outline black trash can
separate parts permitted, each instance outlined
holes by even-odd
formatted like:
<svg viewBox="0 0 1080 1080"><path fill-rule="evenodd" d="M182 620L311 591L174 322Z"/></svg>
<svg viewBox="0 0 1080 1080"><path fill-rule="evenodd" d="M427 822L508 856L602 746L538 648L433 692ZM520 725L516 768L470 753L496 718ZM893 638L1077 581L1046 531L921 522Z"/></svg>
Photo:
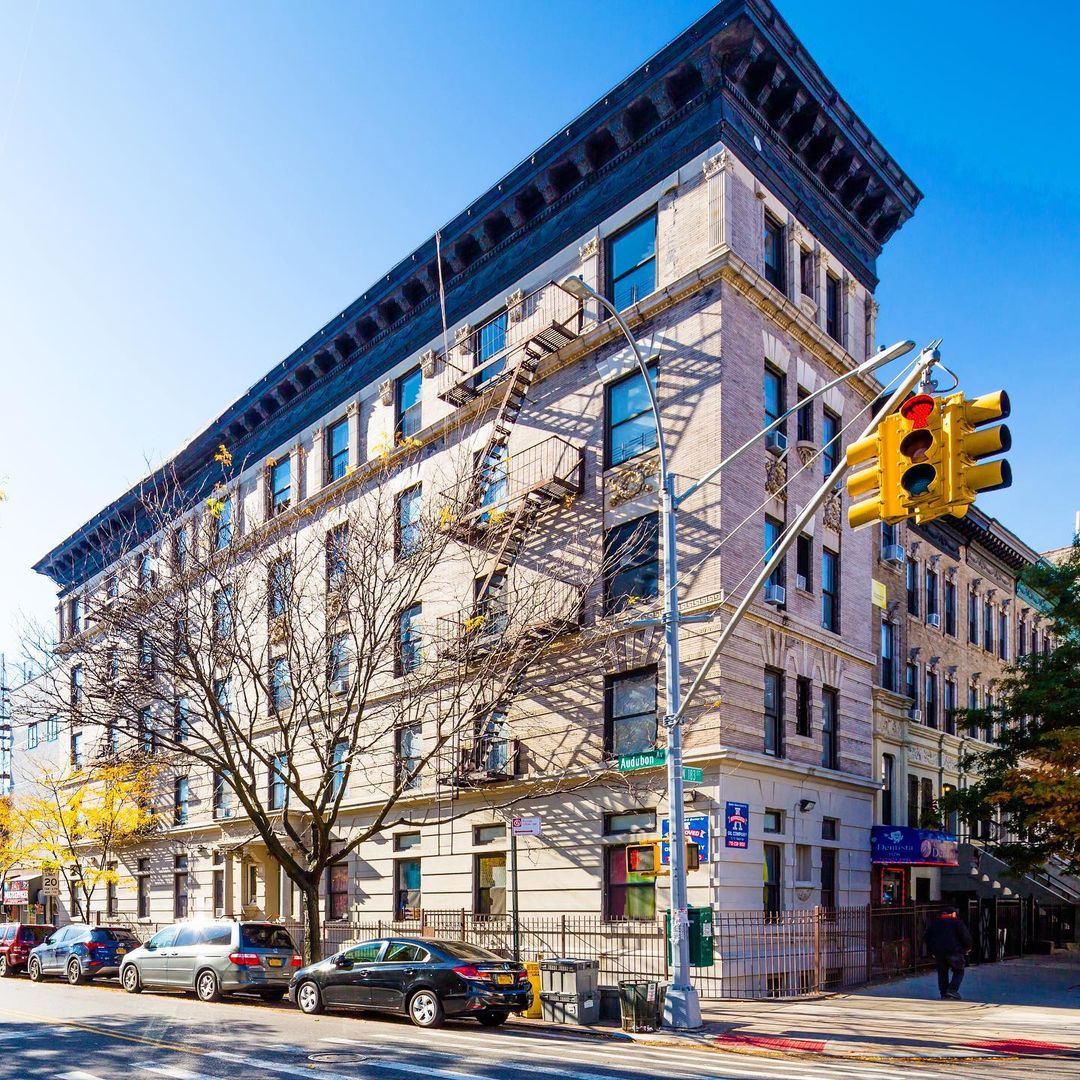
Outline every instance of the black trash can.
<svg viewBox="0 0 1080 1080"><path fill-rule="evenodd" d="M646 1033L658 1030L662 1026L666 987L657 981L643 980L626 980L618 982L622 1030L634 1033Z"/></svg>

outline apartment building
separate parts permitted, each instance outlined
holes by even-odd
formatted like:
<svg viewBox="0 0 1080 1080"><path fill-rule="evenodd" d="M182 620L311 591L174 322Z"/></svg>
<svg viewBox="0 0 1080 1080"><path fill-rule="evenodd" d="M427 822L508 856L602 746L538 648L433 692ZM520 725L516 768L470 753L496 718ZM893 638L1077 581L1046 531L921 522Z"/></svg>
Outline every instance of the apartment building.
<svg viewBox="0 0 1080 1080"><path fill-rule="evenodd" d="M263 535L321 530L362 500L391 497L400 533L448 497L453 544L401 618L401 656L452 659L497 607L501 625L543 621L547 649L465 749L420 769L385 825L324 876L325 917L393 918L423 909L507 910L508 817L540 816L541 835L521 839L519 898L522 913L581 912L611 918L654 918L667 903L665 882L626 874L625 844L662 833L666 811L661 768L620 774L615 759L662 745L661 634L641 621L657 602L659 558L656 434L642 379L614 323L557 284L578 275L621 308L652 365L671 462L681 489L818 387L862 361L875 349L875 259L922 196L765 0L725 0L532 154L224 410L156 474L112 503L35 565L58 585L61 652L76 697L79 646L99 632L86 615L168 581L183 589L179 544L257 545ZM874 730L878 625L866 600L866 582L881 575L877 537L845 528L843 494L837 490L756 601L686 722L686 763L704 771L686 807L704 862L691 876L690 903L756 911L867 903L871 896L870 832L879 782ZM685 629L682 660L691 677L766 552L839 462L882 387L862 378L805 405L788 425L756 446L680 510L680 598L685 610L717 618ZM163 835L124 856L131 884L119 894L120 909L146 921L218 911L298 915L298 894L223 777L173 755ZM354 770L332 833L339 844L371 826L387 784L438 735L434 719L380 742ZM145 493L169 480L189 496L187 516L166 534L144 513ZM286 797L286 762L277 759L250 790L274 811ZM151 719L181 715L161 683L133 737L152 754ZM264 647L275 701L281 640L272 615ZM385 676L388 699L406 693L411 660ZM745 809L750 828L733 843L724 824ZM539 595L557 598L558 616L523 602ZM119 752L108 729L94 733L102 755ZM333 597L313 594L332 620L343 616ZM571 583L569 607L551 582ZM551 777L589 781L568 791ZM118 557L117 535L135 538ZM223 472L221 447L237 466Z"/></svg>

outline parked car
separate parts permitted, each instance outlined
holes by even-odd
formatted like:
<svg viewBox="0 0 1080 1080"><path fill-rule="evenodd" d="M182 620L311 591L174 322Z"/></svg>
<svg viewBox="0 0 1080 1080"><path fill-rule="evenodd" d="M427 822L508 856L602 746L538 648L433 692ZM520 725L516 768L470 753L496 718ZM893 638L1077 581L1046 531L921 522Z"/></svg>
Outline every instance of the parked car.
<svg viewBox="0 0 1080 1080"><path fill-rule="evenodd" d="M125 957L120 973L121 984L128 993L139 993L145 988L165 988L193 990L202 1001L213 1002L227 994L254 993L266 1000L281 1000L287 992L292 974L301 966L302 960L287 930L271 923L219 921L173 923L156 934L142 946Z"/></svg>
<svg viewBox="0 0 1080 1080"><path fill-rule="evenodd" d="M10 923L0 927L0 978L5 977L25 968L31 949L42 941L56 929L51 925L36 924Z"/></svg>
<svg viewBox="0 0 1080 1080"><path fill-rule="evenodd" d="M45 940L30 951L26 969L32 981L40 981L45 975L62 974L73 985L101 976L116 975L124 955L139 946L138 938L124 926L92 926L82 923L73 923L52 932Z"/></svg>
<svg viewBox="0 0 1080 1080"><path fill-rule="evenodd" d="M531 1005L534 995L522 964L507 960L489 951L461 941L432 939L393 938L368 941L340 951L327 959L301 969L291 978L290 997L305 1014L321 1013L327 1006L387 1010L406 1014L419 1027L429 1028L441 1025L445 1017L472 1017L486 1027L504 1023L511 1012L522 1012Z"/></svg>

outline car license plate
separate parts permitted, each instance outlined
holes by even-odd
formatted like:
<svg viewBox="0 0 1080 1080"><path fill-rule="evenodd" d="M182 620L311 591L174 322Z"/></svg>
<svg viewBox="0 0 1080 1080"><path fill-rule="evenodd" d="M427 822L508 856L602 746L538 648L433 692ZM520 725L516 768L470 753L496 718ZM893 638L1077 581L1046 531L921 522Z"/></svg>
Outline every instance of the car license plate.
<svg viewBox="0 0 1080 1080"><path fill-rule="evenodd" d="M127 950L122 947L118 947L115 953L119 956L125 955Z"/></svg>
<svg viewBox="0 0 1080 1080"><path fill-rule="evenodd" d="M512 985L514 981L514 977L510 974L499 974L495 976L497 985Z"/></svg>
<svg viewBox="0 0 1080 1080"><path fill-rule="evenodd" d="M272 967L280 967L284 964L282 958L278 957L268 957L268 965Z"/></svg>

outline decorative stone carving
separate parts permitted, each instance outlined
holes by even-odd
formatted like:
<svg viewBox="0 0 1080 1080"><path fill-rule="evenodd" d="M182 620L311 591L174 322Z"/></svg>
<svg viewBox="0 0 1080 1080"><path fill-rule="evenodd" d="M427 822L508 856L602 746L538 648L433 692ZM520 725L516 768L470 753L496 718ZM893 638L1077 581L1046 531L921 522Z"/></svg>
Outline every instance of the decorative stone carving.
<svg viewBox="0 0 1080 1080"><path fill-rule="evenodd" d="M703 172L705 177L709 178L722 172L732 170L734 165L734 159L730 152L727 148L723 148L718 154L708 159L703 162Z"/></svg>
<svg viewBox="0 0 1080 1080"><path fill-rule="evenodd" d="M787 481L787 467L786 458L771 458L767 464L767 471L765 483L765 493L771 497L786 501L787 495L786 485Z"/></svg>
<svg viewBox="0 0 1080 1080"><path fill-rule="evenodd" d="M825 504L823 518L825 526L839 533L842 527L842 499L839 489L835 489L829 495Z"/></svg>
<svg viewBox="0 0 1080 1080"><path fill-rule="evenodd" d="M466 323L458 327L455 333L455 347L462 353L469 356L473 350L474 327Z"/></svg>
<svg viewBox="0 0 1080 1080"><path fill-rule="evenodd" d="M507 310L508 320L511 324L520 322L524 314L523 307L523 303L525 296L524 290L519 288L507 296L505 301Z"/></svg>
<svg viewBox="0 0 1080 1080"><path fill-rule="evenodd" d="M814 319L817 313L818 306L815 300L811 297L804 294L800 294L798 302L800 308L809 318Z"/></svg>
<svg viewBox="0 0 1080 1080"><path fill-rule="evenodd" d="M610 487L609 506L613 508L644 495L652 494L658 491L659 458L655 455L642 458L627 466L610 472L604 482Z"/></svg>
<svg viewBox="0 0 1080 1080"><path fill-rule="evenodd" d="M816 455L817 449L816 445L812 442L808 441L799 441L796 446L797 452L801 467L806 467L810 465Z"/></svg>
<svg viewBox="0 0 1080 1080"><path fill-rule="evenodd" d="M379 396L381 403L385 406L389 406L393 404L394 396L394 384L392 379L387 379L379 384Z"/></svg>
<svg viewBox="0 0 1080 1080"><path fill-rule="evenodd" d="M600 247L599 237L595 235L587 240L579 249L579 258L584 262L599 255Z"/></svg>
<svg viewBox="0 0 1080 1080"><path fill-rule="evenodd" d="M844 291L849 298L853 298L856 294L857 290L857 283L855 279L851 277L846 277L843 284Z"/></svg>
<svg viewBox="0 0 1080 1080"><path fill-rule="evenodd" d="M781 631L771 628L767 628L760 643L763 660L766 666L777 668L782 670L786 669L787 650L785 636Z"/></svg>
<svg viewBox="0 0 1080 1080"><path fill-rule="evenodd" d="M430 378L436 375L438 359L438 353L433 349L428 349L423 352L420 357L420 365L423 377Z"/></svg>

